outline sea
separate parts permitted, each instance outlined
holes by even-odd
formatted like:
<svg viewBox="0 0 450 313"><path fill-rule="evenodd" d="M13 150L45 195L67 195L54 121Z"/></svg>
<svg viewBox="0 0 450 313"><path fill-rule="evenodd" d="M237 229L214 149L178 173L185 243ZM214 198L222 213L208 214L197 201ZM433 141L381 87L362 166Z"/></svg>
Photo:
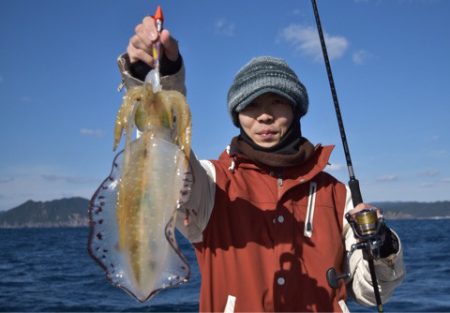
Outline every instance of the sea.
<svg viewBox="0 0 450 313"><path fill-rule="evenodd" d="M146 303L140 303L120 289L114 287L108 283L102 270L91 258L87 252L88 228L41 228L39 229L0 229L0 312L185 312L198 311L198 302L200 277L193 250L189 243L182 240L181 247L191 264L192 272L191 279L184 285L163 291ZM437 219L433 220L393 220L387 222L398 233L402 240L407 274L405 279L388 303L383 304L385 312L450 312L450 219ZM375 308L367 308L350 301L349 305L351 312L376 312Z"/></svg>

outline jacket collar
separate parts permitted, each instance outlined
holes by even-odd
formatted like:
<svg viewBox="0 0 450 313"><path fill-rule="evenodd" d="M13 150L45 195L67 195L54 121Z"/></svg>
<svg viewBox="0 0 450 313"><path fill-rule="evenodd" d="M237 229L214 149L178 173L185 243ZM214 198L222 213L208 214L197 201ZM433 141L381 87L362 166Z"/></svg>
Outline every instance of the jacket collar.
<svg viewBox="0 0 450 313"><path fill-rule="evenodd" d="M262 164L258 164L251 160L247 157L231 151L229 147L219 156L219 161L229 166L231 171L240 170L238 168L254 170L267 173L276 173L286 179L290 178L291 179L300 180L300 182L308 181L324 170L327 165L332 152L334 148L334 145L323 146L319 144L315 146L313 151L307 160L299 165L287 167L273 167Z"/></svg>

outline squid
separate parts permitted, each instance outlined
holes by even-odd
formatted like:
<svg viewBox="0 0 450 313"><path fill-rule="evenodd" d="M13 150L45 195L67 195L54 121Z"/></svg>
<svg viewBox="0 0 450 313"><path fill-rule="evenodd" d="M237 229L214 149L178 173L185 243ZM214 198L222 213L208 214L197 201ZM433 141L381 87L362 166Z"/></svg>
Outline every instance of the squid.
<svg viewBox="0 0 450 313"><path fill-rule="evenodd" d="M105 270L108 280L114 285L122 289L141 302L149 300L160 291L166 288L176 286L188 280L190 275L189 264L179 249L175 235L175 224L178 210L186 199L186 195L192 181L192 176L189 170L189 159L191 151L191 115L184 96L180 92L163 90L155 92L149 83L129 90L126 94L116 117L113 150L117 149L124 132L126 137L124 149L118 153L114 160L111 173L103 182L91 198L89 211L90 227L88 249L91 256ZM140 135L135 137L136 131Z"/></svg>

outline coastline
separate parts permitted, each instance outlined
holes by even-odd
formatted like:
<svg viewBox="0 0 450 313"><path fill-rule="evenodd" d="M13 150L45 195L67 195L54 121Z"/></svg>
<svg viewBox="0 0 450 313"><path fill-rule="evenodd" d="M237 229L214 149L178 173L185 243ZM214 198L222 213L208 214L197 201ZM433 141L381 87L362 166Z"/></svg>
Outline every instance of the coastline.
<svg viewBox="0 0 450 313"><path fill-rule="evenodd" d="M84 221L80 221L68 223L28 223L19 225L15 224L0 224L0 229L36 229L43 228L41 229L48 228L89 228L89 221L88 220ZM440 216L422 217L418 217L402 215L403 216L395 215L385 214L385 219L389 221L393 221L393 220L397 221L418 220L425 220L423 221L432 220L450 220L450 216Z"/></svg>

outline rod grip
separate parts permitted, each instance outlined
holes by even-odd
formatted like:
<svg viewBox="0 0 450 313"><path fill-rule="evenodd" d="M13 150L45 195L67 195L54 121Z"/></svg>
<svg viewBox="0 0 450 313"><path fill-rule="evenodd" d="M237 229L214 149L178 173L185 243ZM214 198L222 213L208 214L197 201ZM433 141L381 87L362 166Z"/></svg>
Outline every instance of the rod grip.
<svg viewBox="0 0 450 313"><path fill-rule="evenodd" d="M353 205L355 208L358 204L363 203L363 201L359 184L359 182L358 180L353 178L354 179L350 179L348 184L350 189L352 198Z"/></svg>

